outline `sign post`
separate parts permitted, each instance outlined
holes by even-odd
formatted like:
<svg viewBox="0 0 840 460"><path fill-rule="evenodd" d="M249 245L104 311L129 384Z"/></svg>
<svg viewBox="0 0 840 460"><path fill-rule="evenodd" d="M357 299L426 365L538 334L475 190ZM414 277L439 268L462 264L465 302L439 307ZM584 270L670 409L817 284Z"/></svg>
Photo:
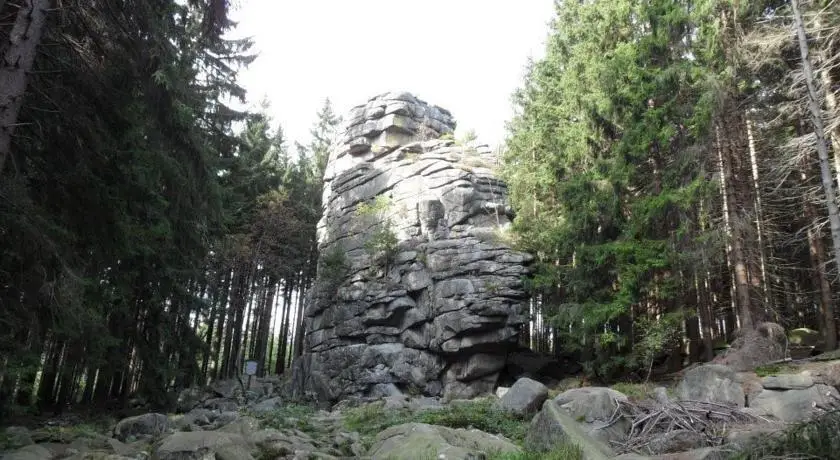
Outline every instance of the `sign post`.
<svg viewBox="0 0 840 460"><path fill-rule="evenodd" d="M248 389L250 389L252 378L257 372L258 362L253 360L249 360L245 362L245 374L248 375Z"/></svg>

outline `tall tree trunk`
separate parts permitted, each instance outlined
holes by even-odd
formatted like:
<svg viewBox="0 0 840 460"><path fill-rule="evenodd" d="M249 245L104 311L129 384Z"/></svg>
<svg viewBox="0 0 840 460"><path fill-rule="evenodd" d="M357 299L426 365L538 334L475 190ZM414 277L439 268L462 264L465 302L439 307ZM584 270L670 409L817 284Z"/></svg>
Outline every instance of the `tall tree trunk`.
<svg viewBox="0 0 840 460"><path fill-rule="evenodd" d="M233 271L229 268L225 268L225 281L223 285L222 293L219 298L218 317L218 325L216 333L216 341L212 351L214 359L214 370L213 374L215 379L221 378L223 358L223 347L224 333L227 324L231 323L228 317L229 303L230 305L229 296L230 291L233 281Z"/></svg>
<svg viewBox="0 0 840 460"><path fill-rule="evenodd" d="M728 223L728 231L731 261L733 272L736 298L735 302L738 313L741 328L748 330L753 328L753 323L750 294L749 276L745 254L743 232L737 214L737 203L733 184L732 157L733 153L728 141L720 134L725 131L716 125L718 157L725 203L725 219Z"/></svg>
<svg viewBox="0 0 840 460"><path fill-rule="evenodd" d="M47 14L50 7L51 0L24 0L20 4L5 52L0 58L0 173L2 173L6 159L10 156L12 136L18 121L18 117L23 101L28 79L28 73L32 70L36 55L36 49L40 41L47 22Z"/></svg>
<svg viewBox="0 0 840 460"><path fill-rule="evenodd" d="M749 117L748 113L744 113L744 120L746 129L751 168L755 214L755 219L759 257L759 268L764 295L765 313L771 312L775 311L773 302L770 290L767 258L765 248L768 242L765 232L764 216L762 203L758 163L758 156L752 122Z"/></svg>
<svg viewBox="0 0 840 460"><path fill-rule="evenodd" d="M306 295L310 286L302 282L301 282L298 288L297 308L295 320L295 325L294 336L295 342L293 352L294 350L294 357L301 356L303 351L303 340L305 332L304 311Z"/></svg>
<svg viewBox="0 0 840 460"><path fill-rule="evenodd" d="M260 322L260 329L257 334L258 338L256 348L256 358L260 363L258 367L260 376L264 376L267 370L270 366L270 360L266 363L266 355L268 344L275 298L277 285L276 281L273 276L268 278L267 284L266 295L263 304L263 315Z"/></svg>
<svg viewBox="0 0 840 460"><path fill-rule="evenodd" d="M291 300L292 291L294 288L293 282L287 279L284 283L283 304L283 318L281 322L281 330L278 339L279 343L277 359L275 363L275 373L279 375L283 374L285 369L289 339L288 335L290 330L289 323L290 322Z"/></svg>
<svg viewBox="0 0 840 460"><path fill-rule="evenodd" d="M809 54L809 48L805 28L799 7L799 0L791 0L792 7L802 62L804 78L808 92L808 107L816 138L816 144L820 168L820 175L825 196L825 202L827 207L833 247L833 258L835 267L840 270L840 210L838 210L837 200L831 168L828 156L828 146L825 136L825 129L816 88L816 82ZM835 330L834 343L830 344L831 349L836 348L836 332Z"/></svg>
<svg viewBox="0 0 840 460"><path fill-rule="evenodd" d="M55 401L55 395L56 381L62 353L63 345L64 344L51 339L48 346L42 374L38 392L38 406L43 410L53 408Z"/></svg>

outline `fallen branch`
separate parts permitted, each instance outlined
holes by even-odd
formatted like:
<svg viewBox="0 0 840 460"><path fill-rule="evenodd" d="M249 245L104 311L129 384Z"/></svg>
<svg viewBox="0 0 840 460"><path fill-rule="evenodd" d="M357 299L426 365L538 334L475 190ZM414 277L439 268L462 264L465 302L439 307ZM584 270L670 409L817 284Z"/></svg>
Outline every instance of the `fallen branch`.
<svg viewBox="0 0 840 460"><path fill-rule="evenodd" d="M710 447L723 445L726 429L734 425L744 425L770 421L764 418L750 413L739 407L710 402L696 401L672 401L660 396L654 401L618 401L618 409L607 425L611 425L621 419L631 420L631 427L627 439L623 441L612 441L619 454L633 452L648 454L657 454L663 452L654 452L651 446L668 434L679 431L691 432L701 434L705 445Z"/></svg>

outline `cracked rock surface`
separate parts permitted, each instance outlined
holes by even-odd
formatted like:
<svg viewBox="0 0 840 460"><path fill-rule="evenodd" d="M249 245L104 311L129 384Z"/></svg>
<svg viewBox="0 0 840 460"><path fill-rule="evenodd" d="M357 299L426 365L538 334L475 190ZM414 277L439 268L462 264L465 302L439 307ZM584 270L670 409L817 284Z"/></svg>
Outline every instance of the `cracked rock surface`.
<svg viewBox="0 0 840 460"><path fill-rule="evenodd" d="M320 256L317 280L308 295L304 317L305 335L304 355L294 363L291 393L298 396L311 396L323 401L336 401L346 397L409 391L448 398L467 398L492 392L505 362L507 352L515 347L519 328L525 323L524 304L526 297L521 280L532 257L511 249L504 236L511 219L506 186L492 171L497 159L489 148L440 138L453 132L456 123L448 111L426 103L407 93L386 93L351 110L345 130L332 149L325 176L324 207L318 230Z"/></svg>

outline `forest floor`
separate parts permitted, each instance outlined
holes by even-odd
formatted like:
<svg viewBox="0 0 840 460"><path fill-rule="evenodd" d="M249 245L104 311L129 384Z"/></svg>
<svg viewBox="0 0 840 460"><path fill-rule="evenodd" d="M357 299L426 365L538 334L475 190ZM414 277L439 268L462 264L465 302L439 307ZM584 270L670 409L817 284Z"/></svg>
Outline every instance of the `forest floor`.
<svg viewBox="0 0 840 460"><path fill-rule="evenodd" d="M431 398L387 398L376 400L345 401L328 411L302 404L282 400L269 391L255 402L215 394L187 413L154 415L143 409L124 411L99 409L69 410L60 416L19 414L0 423L0 451L4 460L68 459L81 460L199 459L204 445L220 440L241 447L236 453L217 451L216 459L235 460L362 458L437 458L412 455L393 446L418 441L439 450L443 446L455 453L494 444L499 450L487 456L445 458L528 459L624 459L691 460L780 458L793 452L810 454L799 458L831 458L826 446L837 447L840 411L824 410L804 423L764 423L766 415L755 414L752 409L680 400L678 386L686 371L642 383L617 382L609 387L581 387L581 377L570 377L550 386L544 398L566 407L578 428L564 426L565 433L584 432L585 449L565 435L553 440L553 450L539 451L539 433L546 432L545 406L518 413L499 409L506 396L444 402ZM763 377L807 376L822 383L840 384L840 356L836 354L761 366L753 372L738 373L738 380L746 392L760 392ZM706 411L718 420L704 421L696 429L672 425L691 424L696 415ZM623 440L597 434L622 425ZM658 445L634 445L633 453L615 455L629 449L632 440ZM626 403L615 400L615 394L626 396ZM757 448L754 442L756 433L762 445ZM609 448L613 455L600 454Z"/></svg>

